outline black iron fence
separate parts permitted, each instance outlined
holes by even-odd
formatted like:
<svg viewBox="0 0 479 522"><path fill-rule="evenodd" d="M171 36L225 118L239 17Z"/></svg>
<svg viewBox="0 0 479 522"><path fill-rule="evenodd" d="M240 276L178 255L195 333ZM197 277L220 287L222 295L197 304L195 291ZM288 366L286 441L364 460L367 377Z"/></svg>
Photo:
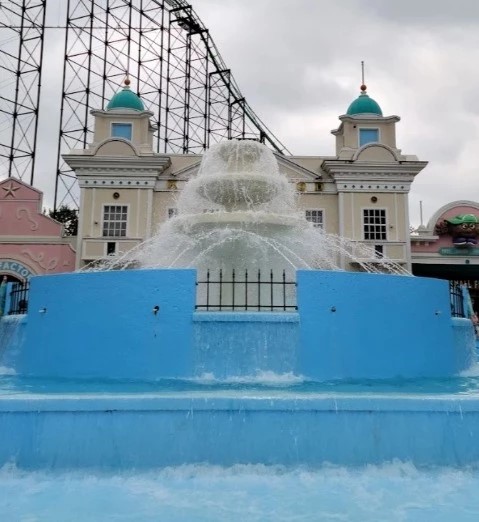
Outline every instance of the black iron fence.
<svg viewBox="0 0 479 522"><path fill-rule="evenodd" d="M29 282L23 283L15 283L12 285L12 289L10 293L10 305L8 315L14 315L23 314L27 313L28 307Z"/></svg>
<svg viewBox="0 0 479 522"><path fill-rule="evenodd" d="M277 279L273 271L251 271L245 270L240 273L233 269L229 275L222 270L217 271L215 276L209 269L206 273L205 278L197 281L197 299L196 310L213 311L293 311L298 309L296 301L296 281L288 279L285 269ZM9 315L26 314L28 309L29 282L23 283L13 283L10 295ZM455 281L449 281L451 311L452 317L466 317L463 292L460 284Z"/></svg>
<svg viewBox="0 0 479 522"><path fill-rule="evenodd" d="M466 316L465 312L463 292L461 286L454 281L449 281L450 295L451 311L452 317L464 317Z"/></svg>
<svg viewBox="0 0 479 522"><path fill-rule="evenodd" d="M227 273L221 270L213 273L208 269L204 278L197 281L197 299L196 310L207 311L292 311L297 310L296 297L296 282L288 278L285 269L278 278L272 270L266 271L257 270L251 271L246 270L242 271L233 270Z"/></svg>

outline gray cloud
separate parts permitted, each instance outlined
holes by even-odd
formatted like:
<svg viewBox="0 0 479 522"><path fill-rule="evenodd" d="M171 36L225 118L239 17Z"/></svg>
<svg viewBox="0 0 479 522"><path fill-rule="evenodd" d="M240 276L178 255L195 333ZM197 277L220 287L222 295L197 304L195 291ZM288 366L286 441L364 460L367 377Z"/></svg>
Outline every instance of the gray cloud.
<svg viewBox="0 0 479 522"><path fill-rule="evenodd" d="M479 62L479 3L473 0L431 0L392 2L380 0L344 0L337 2L322 0L296 0L293 6L286 0L231 1L195 0L195 10L209 28L216 43L251 106L294 154L333 154L335 143L328 132L339 123L337 118L357 95L360 82L360 60L366 60L366 79L369 94L379 102L385 114L398 114L402 120L398 125L398 145L405 153L418 155L420 159L429 161L429 165L415 180L411 194L411 222L419 225L419 200L423 201L426 220L441 206L455 199L479 199L479 185L473 168L479 135L477 122L479 78L474 66Z"/></svg>
<svg viewBox="0 0 479 522"><path fill-rule="evenodd" d="M416 154L430 165L416 178L411 195L411 220L416 225L419 220L418 201L423 200L426 220L442 205L454 199L479 199L479 186L474 166L479 135L478 114L479 73L475 71L479 58L479 3L475 0L403 0L399 2L380 0L231 0L193 0L194 9L208 28L226 64L232 71L244 95L254 110L280 140L295 154L329 155L334 153L334 141L329 131L339 124L338 118L358 94L360 82L360 60L366 60L366 81L369 93L381 106L385 114L398 114L402 120L398 125L398 145L406 154ZM62 65L59 57L59 64L50 59L44 73L43 85L48 97L41 110L50 117L40 131L44 154L41 159L40 188L49 193L54 182L54 162L48 156L54 154L56 136L48 132L55 120L54 106L58 101L58 72ZM61 21L65 2L57 0L57 10L50 11L51 23ZM61 46L62 37L54 34Z"/></svg>

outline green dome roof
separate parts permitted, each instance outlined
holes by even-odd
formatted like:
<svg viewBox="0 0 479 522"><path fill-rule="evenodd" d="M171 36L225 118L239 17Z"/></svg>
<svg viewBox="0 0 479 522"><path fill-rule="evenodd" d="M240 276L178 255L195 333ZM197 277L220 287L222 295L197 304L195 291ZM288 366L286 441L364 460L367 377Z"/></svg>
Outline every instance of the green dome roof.
<svg viewBox="0 0 479 522"><path fill-rule="evenodd" d="M144 105L141 99L136 94L131 91L127 84L123 89L114 95L108 104L106 108L107 111L117 109L123 109L139 111L145 111Z"/></svg>
<svg viewBox="0 0 479 522"><path fill-rule="evenodd" d="M382 111L378 103L374 100L365 92L361 92L358 98L351 103L347 110L347 115L370 114L374 114L382 116Z"/></svg>

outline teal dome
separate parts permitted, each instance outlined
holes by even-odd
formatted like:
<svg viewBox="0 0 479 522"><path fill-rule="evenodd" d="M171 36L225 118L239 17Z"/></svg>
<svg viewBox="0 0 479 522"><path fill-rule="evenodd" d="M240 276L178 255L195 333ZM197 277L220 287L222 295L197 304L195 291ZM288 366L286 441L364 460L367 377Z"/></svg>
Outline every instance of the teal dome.
<svg viewBox="0 0 479 522"><path fill-rule="evenodd" d="M114 95L108 104L106 108L107 111L117 109L122 109L140 111L145 111L144 105L141 99L136 94L131 91L127 84L123 89Z"/></svg>
<svg viewBox="0 0 479 522"><path fill-rule="evenodd" d="M378 103L374 100L365 92L361 92L358 98L351 103L347 110L347 115L370 114L374 114L382 116L382 111Z"/></svg>

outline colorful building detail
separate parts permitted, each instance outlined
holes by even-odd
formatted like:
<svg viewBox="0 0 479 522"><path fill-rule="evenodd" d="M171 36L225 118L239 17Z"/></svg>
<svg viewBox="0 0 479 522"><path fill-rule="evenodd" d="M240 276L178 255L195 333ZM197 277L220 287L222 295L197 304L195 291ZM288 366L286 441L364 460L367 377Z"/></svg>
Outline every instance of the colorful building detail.
<svg viewBox="0 0 479 522"><path fill-rule="evenodd" d="M7 275L9 281L25 281L34 275L48 274L73 271L75 266L75 250L72 244L73 238L63 237L63 225L42 213L43 194L38 190L15 178L9 178L0 182L0 279Z"/></svg>
<svg viewBox="0 0 479 522"><path fill-rule="evenodd" d="M437 210L426 225L422 225L411 235L412 269L414 275L444 279L450 280L452 285L463 285L467 287L472 298L475 312L479 312L479 248L477 244L479 233L479 202L463 200L451 202Z"/></svg>
<svg viewBox="0 0 479 522"><path fill-rule="evenodd" d="M448 234L451 236L453 245L459 248L470 248L476 246L478 241L477 237L479 234L479 219L473 214L465 214L463 215L458 215L454 217L446 219L436 224L435 230L438 235L443 235Z"/></svg>

